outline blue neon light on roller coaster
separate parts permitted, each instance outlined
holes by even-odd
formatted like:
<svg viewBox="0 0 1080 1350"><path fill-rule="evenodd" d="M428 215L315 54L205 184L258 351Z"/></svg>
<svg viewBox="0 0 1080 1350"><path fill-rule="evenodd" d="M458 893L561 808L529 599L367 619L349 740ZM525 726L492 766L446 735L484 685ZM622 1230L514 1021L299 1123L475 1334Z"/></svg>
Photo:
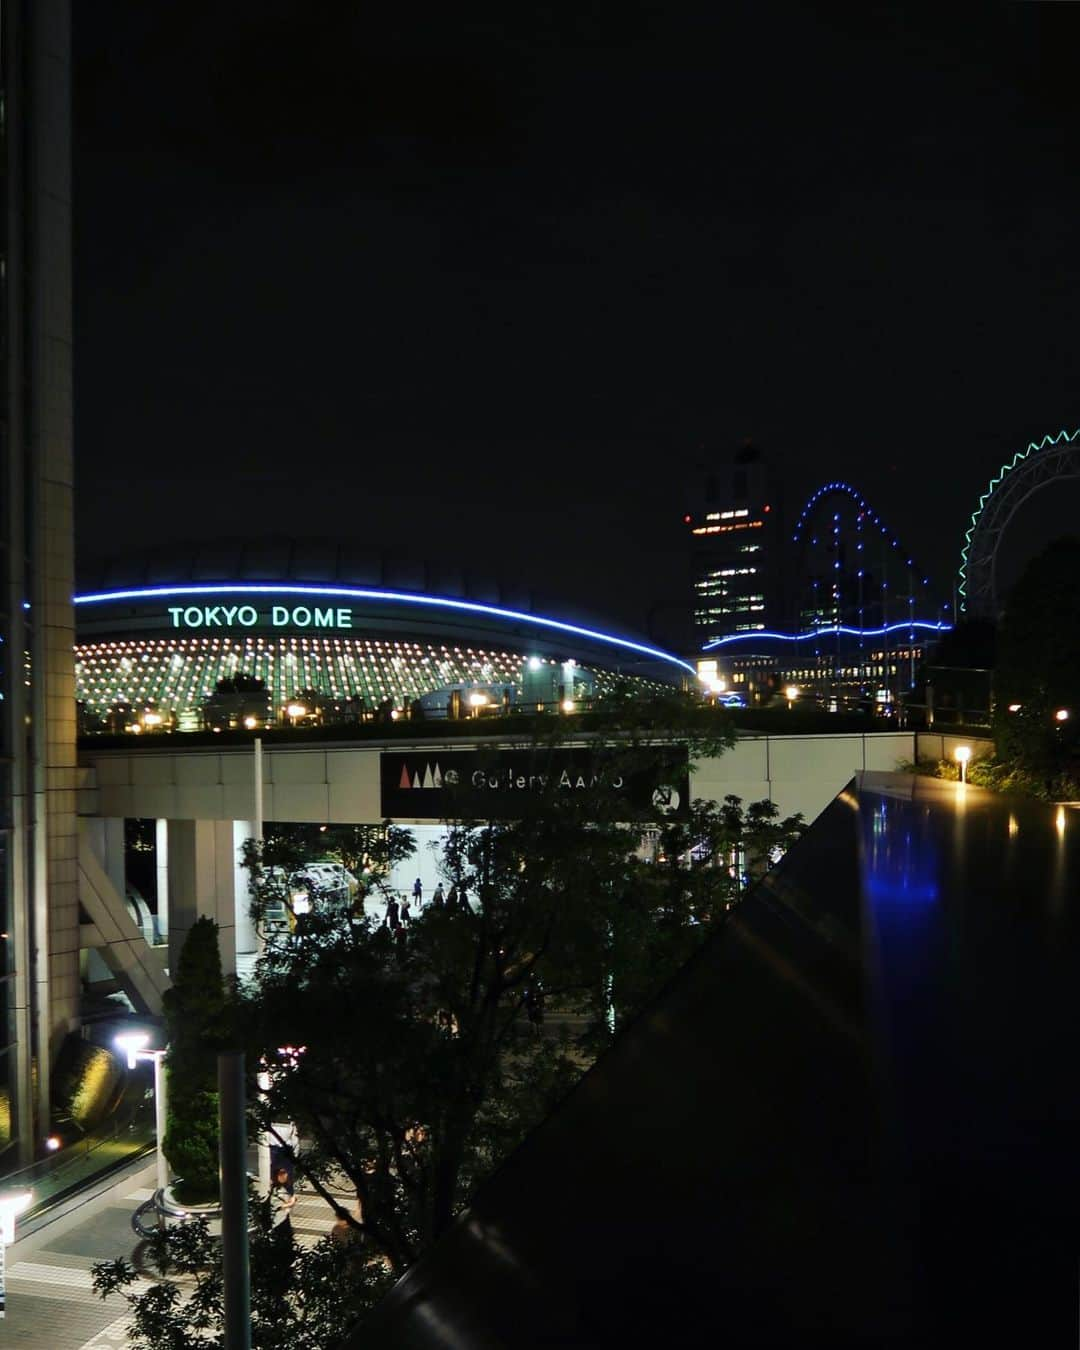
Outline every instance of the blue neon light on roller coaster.
<svg viewBox="0 0 1080 1350"><path fill-rule="evenodd" d="M531 624L547 629L610 644L676 665L692 674L697 674L693 666L668 652L624 638L562 621L476 602L413 593L359 588L239 583L234 585L200 585L155 587L114 591L74 596L73 603L77 605L180 596L221 596L245 594L326 597L355 600L374 600L463 611Z"/></svg>
<svg viewBox="0 0 1080 1350"><path fill-rule="evenodd" d="M813 493L804 506L796 523L792 537L794 543L799 541L808 517L819 500L832 493L839 492L847 494L869 519L870 523L878 527L880 534L890 537L893 549L902 554L899 537L893 537L885 524L860 491L850 484L841 480L836 480L822 485ZM913 557L906 557L906 565L914 569L915 565ZM921 585L929 585L929 579L924 577ZM834 522L839 519L838 513L833 515Z"/></svg>
<svg viewBox="0 0 1080 1350"><path fill-rule="evenodd" d="M756 632L734 634L709 642L701 649L705 651L736 642L760 639L775 639L794 642L806 641L818 637L842 633L859 637L880 636L893 632L918 628L942 632L951 630L952 625L941 621L936 622L909 620L871 629L861 629L845 626L824 627L800 634L786 634L760 630Z"/></svg>

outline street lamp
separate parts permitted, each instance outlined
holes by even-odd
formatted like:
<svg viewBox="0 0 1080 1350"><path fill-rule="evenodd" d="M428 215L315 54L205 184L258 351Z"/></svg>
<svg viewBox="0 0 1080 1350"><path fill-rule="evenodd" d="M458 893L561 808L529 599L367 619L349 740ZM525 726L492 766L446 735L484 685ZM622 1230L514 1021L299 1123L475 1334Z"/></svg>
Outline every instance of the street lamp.
<svg viewBox="0 0 1080 1350"><path fill-rule="evenodd" d="M960 767L960 780L962 784L966 784L967 765L971 757L972 752L970 746L965 745L957 746L954 752L954 756Z"/></svg>
<svg viewBox="0 0 1080 1350"><path fill-rule="evenodd" d="M1070 716L1070 711L1065 708L1059 708L1054 712L1054 717L1057 722L1062 723L1068 720Z"/></svg>
<svg viewBox="0 0 1080 1350"><path fill-rule="evenodd" d="M156 1155L156 1177L158 1190L164 1191L169 1181L167 1161L163 1152L163 1141L166 1129L166 1098L163 1062L166 1053L165 1049L145 1050L150 1038L144 1031L118 1035L115 1039L115 1044L126 1056L128 1070L134 1070L138 1061L151 1061L154 1067L155 1131Z"/></svg>
<svg viewBox="0 0 1080 1350"><path fill-rule="evenodd" d="M790 685L785 688L784 694L787 701L789 711L792 710L794 702L799 697L800 689L794 685Z"/></svg>

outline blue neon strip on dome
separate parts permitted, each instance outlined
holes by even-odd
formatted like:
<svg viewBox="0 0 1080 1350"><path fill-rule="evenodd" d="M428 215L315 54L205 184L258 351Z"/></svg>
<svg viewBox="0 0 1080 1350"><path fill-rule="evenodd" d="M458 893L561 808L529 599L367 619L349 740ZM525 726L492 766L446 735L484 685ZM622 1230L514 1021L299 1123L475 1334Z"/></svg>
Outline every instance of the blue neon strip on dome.
<svg viewBox="0 0 1080 1350"><path fill-rule="evenodd" d="M548 629L610 644L676 665L692 674L697 674L693 666L668 652L624 638L553 619L475 602L403 592L341 587L321 587L297 585L241 584L231 585L203 585L155 587L97 593L72 597L75 605L179 596L234 595L240 594L317 596L359 600L378 600L468 612L532 624Z"/></svg>
<svg viewBox="0 0 1080 1350"><path fill-rule="evenodd" d="M952 625L941 621L934 622L910 620L871 629L858 629L846 626L825 627L799 634L786 634L768 631L750 632L730 635L710 642L701 649L705 651L736 642L760 639L774 639L797 642L840 633L861 637L886 635L891 632L918 628L943 632L951 630Z"/></svg>

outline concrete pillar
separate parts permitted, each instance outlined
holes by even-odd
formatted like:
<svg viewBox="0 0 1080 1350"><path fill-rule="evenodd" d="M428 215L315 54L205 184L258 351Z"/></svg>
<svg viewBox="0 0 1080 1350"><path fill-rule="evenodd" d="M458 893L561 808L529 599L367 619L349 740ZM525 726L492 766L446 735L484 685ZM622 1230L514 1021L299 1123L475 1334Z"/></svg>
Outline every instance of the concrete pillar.
<svg viewBox="0 0 1080 1350"><path fill-rule="evenodd" d="M255 837L255 825L250 821L233 821L234 858L235 864L234 879L236 940L236 950L238 955L257 956L262 947L250 915L249 873L242 865L242 852L245 841Z"/></svg>
<svg viewBox="0 0 1080 1350"><path fill-rule="evenodd" d="M118 894L123 899L126 894L125 825L124 818L86 817L84 833L89 840L95 856Z"/></svg>
<svg viewBox="0 0 1080 1350"><path fill-rule="evenodd" d="M155 853L158 933L161 942L167 942L169 933L168 841L168 820L160 818L156 820Z"/></svg>
<svg viewBox="0 0 1080 1350"><path fill-rule="evenodd" d="M84 833L91 843L92 849L107 877L122 899L126 896L126 865L125 822L123 818L85 817Z"/></svg>
<svg viewBox="0 0 1080 1350"><path fill-rule="evenodd" d="M169 820L167 824L169 919L169 970L175 971L181 948L189 930L197 918L207 915L219 925L219 945L223 971L227 976L236 972L236 908L234 822L228 821L198 820Z"/></svg>
<svg viewBox="0 0 1080 1350"><path fill-rule="evenodd" d="M124 818L105 818L104 823L104 854L102 860L106 874L122 898L126 896L125 824Z"/></svg>

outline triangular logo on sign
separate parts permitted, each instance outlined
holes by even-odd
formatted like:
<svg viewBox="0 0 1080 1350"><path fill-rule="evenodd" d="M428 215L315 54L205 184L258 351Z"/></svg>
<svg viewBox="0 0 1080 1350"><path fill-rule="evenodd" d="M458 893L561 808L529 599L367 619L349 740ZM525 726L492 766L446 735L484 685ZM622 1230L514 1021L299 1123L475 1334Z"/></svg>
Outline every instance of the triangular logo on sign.
<svg viewBox="0 0 1080 1350"><path fill-rule="evenodd" d="M432 785L436 788L441 788L442 784L442 778L439 763L436 761L433 774Z"/></svg>
<svg viewBox="0 0 1080 1350"><path fill-rule="evenodd" d="M399 782L399 789L407 789L411 787L411 784L408 773L407 764L403 763L402 767L401 776Z"/></svg>
<svg viewBox="0 0 1080 1350"><path fill-rule="evenodd" d="M425 769L425 773L423 781L423 787L426 789L431 789L434 785L431 771L430 764L426 762Z"/></svg>
<svg viewBox="0 0 1080 1350"><path fill-rule="evenodd" d="M418 771L413 778L412 787L416 789L421 789L421 780Z"/></svg>

